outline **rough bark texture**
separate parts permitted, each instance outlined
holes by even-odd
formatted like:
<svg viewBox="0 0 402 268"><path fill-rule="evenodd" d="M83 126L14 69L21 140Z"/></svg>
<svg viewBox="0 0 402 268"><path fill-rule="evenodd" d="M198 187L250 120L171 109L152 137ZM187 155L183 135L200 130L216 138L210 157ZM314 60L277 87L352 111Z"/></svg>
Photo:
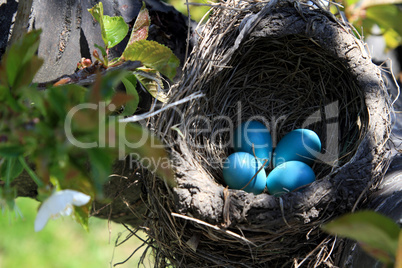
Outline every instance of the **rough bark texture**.
<svg viewBox="0 0 402 268"><path fill-rule="evenodd" d="M6 49L10 35L11 31L12 24L14 20L14 15L16 14L18 7L18 2L16 1L11 1L1 0L0 3L0 15L1 13L0 20L0 59Z"/></svg>
<svg viewBox="0 0 402 268"><path fill-rule="evenodd" d="M42 82L49 81L64 75L73 73L82 57L91 58L94 44L103 45L103 41L101 37L99 24L95 22L88 10L99 1L83 0L84 1L73 0L64 1L58 0L50 0L42 1L34 0L29 24L25 25L17 21L16 25L25 29L43 29L38 55L46 61L35 78L35 82ZM149 38L166 45L173 50L183 64L185 55L188 19L171 6L159 1L147 0L146 5L150 12L152 25L149 32ZM132 25L142 5L142 1L135 1L121 0L115 1L107 0L102 2L105 14L111 16L122 16L127 23ZM4 52L7 44L12 23L18 7L18 3L14 1L8 1L2 0L0 8L1 20L0 29L2 34L0 41L0 57ZM112 56L120 55L128 41L128 36L125 41L110 50Z"/></svg>

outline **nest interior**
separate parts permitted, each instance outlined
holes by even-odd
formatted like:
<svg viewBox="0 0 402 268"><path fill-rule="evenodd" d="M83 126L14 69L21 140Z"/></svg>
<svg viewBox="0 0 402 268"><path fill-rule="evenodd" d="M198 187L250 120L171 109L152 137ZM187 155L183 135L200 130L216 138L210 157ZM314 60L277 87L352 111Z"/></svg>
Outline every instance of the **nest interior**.
<svg viewBox="0 0 402 268"><path fill-rule="evenodd" d="M320 231L321 224L343 213L350 211L363 200L381 178L387 165L385 144L390 132L390 102L380 72L346 24L341 23L331 14L322 9L302 5L297 1L241 2L220 3L204 28L187 64L181 81L175 85L170 103L185 99L191 100L166 111L155 122L156 131L170 147L178 186L171 190L161 181L149 178L143 181L147 190L148 220L145 224L155 250L157 267L172 264L185 267L206 266L287 267L304 263L314 266L335 261L331 256L337 246L336 240ZM264 193L259 195L250 194L240 190L226 190L222 177L222 162L231 152L231 134L236 125L251 118L261 121L269 127L275 143L288 132L297 128L308 128L317 132L323 144L323 156L312 166L318 179L300 192L292 192L277 198ZM200 93L204 95L200 98L191 97Z"/></svg>
<svg viewBox="0 0 402 268"><path fill-rule="evenodd" d="M222 162L232 152L231 140L236 126L248 120L260 120L270 129L274 146L287 133L296 128L308 128L314 130L320 137L323 147L323 154L313 167L318 180L328 174L335 168L348 162L355 153L366 130L368 122L368 115L363 93L343 63L308 38L300 35L290 35L280 38L266 38L262 37L249 39L238 49L228 65L233 67L222 71L208 83L205 97L198 104L200 109L194 112L193 117L186 122L187 143L195 155L195 159L201 163L206 171L219 183L224 184L222 177Z"/></svg>

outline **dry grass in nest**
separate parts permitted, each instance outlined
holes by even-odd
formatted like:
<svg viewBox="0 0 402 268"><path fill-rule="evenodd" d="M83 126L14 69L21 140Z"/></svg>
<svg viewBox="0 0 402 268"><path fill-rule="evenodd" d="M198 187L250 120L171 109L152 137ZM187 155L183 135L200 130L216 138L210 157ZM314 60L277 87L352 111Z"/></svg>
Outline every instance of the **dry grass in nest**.
<svg viewBox="0 0 402 268"><path fill-rule="evenodd" d="M289 1L224 2L219 4L203 30L186 66L182 80L175 85L170 104L199 93L204 95L167 110L155 121L156 132L170 145L178 186L171 190L161 181L151 176L143 182L147 191L148 219L145 224L156 256L156 266L164 267L169 263L179 267L211 267L215 266L242 267L297 267L302 263L311 266L334 263L333 254L339 245L335 239L320 232L320 225L337 216L354 209L375 186L386 170L387 142L390 130L390 102L379 69L372 63L361 42L354 37L349 28L323 9L314 9L299 2ZM300 192L292 192L277 198L264 193L256 196L239 190L226 190L222 176L222 162L233 150L229 147L231 134L236 125L253 117L258 118L269 126L275 145L288 131L303 127L316 131L321 139L326 156L313 165L318 180Z"/></svg>
<svg viewBox="0 0 402 268"><path fill-rule="evenodd" d="M199 101L197 114L201 119L210 117L211 121L202 120L191 122L194 128L202 130L209 128L208 124L212 124L212 133L218 134L208 138L200 131L186 140L196 155L196 159L219 183L223 183L221 171L222 161L231 153L230 140L236 126L241 123L253 118L264 122L270 129L274 145L287 133L294 129L301 128L308 128L314 130L320 136L323 146L323 152L328 154L335 153L324 146L340 142L337 148L338 155L326 155L326 163L318 162L314 168L318 179L325 176L336 166L340 166L349 161L356 151L367 126L368 118L367 110L365 106L364 95L342 63L305 37L301 36L287 36L279 39L260 38L256 40L248 40L236 53L229 65L234 67L223 71L210 81L205 92L205 98ZM337 124L337 133L331 128L331 124ZM329 108L335 109L331 115L328 111Z"/></svg>

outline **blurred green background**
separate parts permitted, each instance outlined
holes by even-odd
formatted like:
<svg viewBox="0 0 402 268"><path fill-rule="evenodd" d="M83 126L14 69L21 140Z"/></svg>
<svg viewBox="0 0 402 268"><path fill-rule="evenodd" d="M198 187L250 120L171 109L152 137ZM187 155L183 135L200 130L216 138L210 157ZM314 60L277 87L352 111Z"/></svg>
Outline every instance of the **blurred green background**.
<svg viewBox="0 0 402 268"><path fill-rule="evenodd" d="M198 22L199 22L203 16L207 13L210 8L209 6L195 5L191 5L191 3L206 4L210 4L215 2L217 1L196 0L188 0L189 6L191 20L192 19ZM180 12L186 15L188 14L187 9L186 1L184 0L166 0L165 2L172 5Z"/></svg>
<svg viewBox="0 0 402 268"><path fill-rule="evenodd" d="M48 268L66 268L89 267L103 268L113 267L112 265L123 261L131 255L133 251L139 247L142 243L139 239L132 237L123 244L118 247L114 247L117 237L121 234L119 241L123 240L129 233L124 226L114 223L110 223L110 234L107 220L103 220L95 218L89 218L89 232L85 231L83 227L77 223L70 217L65 217L54 220L50 220L44 229L39 232L34 232L34 222L39 202L28 198L16 198L17 209L14 211L5 210L1 212L0 221L0 268L29 268L33 267ZM139 250L133 257L124 264L116 266L121 268L136 267L143 250ZM143 267L152 267L151 258L149 258Z"/></svg>

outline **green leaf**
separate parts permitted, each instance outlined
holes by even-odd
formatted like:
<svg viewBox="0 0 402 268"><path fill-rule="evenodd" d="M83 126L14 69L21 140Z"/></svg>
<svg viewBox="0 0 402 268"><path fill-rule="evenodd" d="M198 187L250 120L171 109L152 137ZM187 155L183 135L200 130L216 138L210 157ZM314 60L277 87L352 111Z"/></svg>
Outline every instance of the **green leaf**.
<svg viewBox="0 0 402 268"><path fill-rule="evenodd" d="M54 120L58 120L59 120L63 118L63 120L66 116L68 112L66 108L67 108L67 102L69 101L63 93L62 91L57 88L52 88L47 90L47 99L52 112L54 112L53 116L54 115L58 115L57 119L55 117Z"/></svg>
<svg viewBox="0 0 402 268"><path fill-rule="evenodd" d="M24 148L20 145L0 145L0 156L5 157L17 157L23 154L24 152Z"/></svg>
<svg viewBox="0 0 402 268"><path fill-rule="evenodd" d="M102 38L107 48L111 48L118 44L124 39L128 32L128 26L124 20L121 16L111 17L103 14L103 6L102 2L100 2L92 8L87 10L91 13L95 20L99 22L101 29Z"/></svg>
<svg viewBox="0 0 402 268"><path fill-rule="evenodd" d="M35 172L31 169L25 160L26 159L22 156L21 156L18 158L20 163L25 170L30 176L35 183L36 183L39 188L43 187L43 183L38 177Z"/></svg>
<svg viewBox="0 0 402 268"><path fill-rule="evenodd" d="M393 49L397 47L401 44L402 44L402 38L401 34L400 34L393 29L387 29L383 35L386 45L386 50Z"/></svg>
<svg viewBox="0 0 402 268"><path fill-rule="evenodd" d="M89 202L86 205L82 206L75 206L74 209L74 218L77 222L81 224L86 231L89 231L89 218L92 205L93 202ZM79 186L76 190L77 190L83 193L87 194L91 196L91 200L93 201L94 197L94 194L92 190L91 189L87 189L86 191L81 190Z"/></svg>
<svg viewBox="0 0 402 268"><path fill-rule="evenodd" d="M137 78L140 82L151 95L158 100L164 103L168 101L168 97L162 89L163 89L163 85L162 80L159 73L153 70L148 70L147 72L143 71L134 72Z"/></svg>
<svg viewBox="0 0 402 268"><path fill-rule="evenodd" d="M29 61L21 67L21 71L18 73L14 87L20 87L29 85L32 81L34 77L41 67L44 61L43 59L36 57L38 56L33 56L30 61Z"/></svg>
<svg viewBox="0 0 402 268"><path fill-rule="evenodd" d="M105 58L107 57L107 53L104 47L100 46L96 44L93 45L101 51L101 54L104 59Z"/></svg>
<svg viewBox="0 0 402 268"><path fill-rule="evenodd" d="M45 127L52 128L58 126L63 126L65 122L67 115L73 107L82 103L83 103L85 95L87 89L83 87L72 84L64 85L47 89L44 93L46 110L46 116L45 121L48 126L43 126ZM94 111L89 109L84 109L84 111ZM42 130L45 131L45 129ZM54 130L51 131L54 132Z"/></svg>
<svg viewBox="0 0 402 268"><path fill-rule="evenodd" d="M136 19L129 41L127 45L128 46L133 43L138 41L147 39L150 23L150 17L148 11L145 6L145 3L144 3Z"/></svg>
<svg viewBox="0 0 402 268"><path fill-rule="evenodd" d="M343 0L344 4L348 6L358 3L360 0L344 0L344 2Z"/></svg>
<svg viewBox="0 0 402 268"><path fill-rule="evenodd" d="M378 213L371 211L363 211L345 215L323 226L323 230L329 233L358 241L366 251L374 257L387 264L392 263L393 262L398 245L398 237L400 230L399 226L391 219Z"/></svg>
<svg viewBox="0 0 402 268"><path fill-rule="evenodd" d="M1 86L0 84L0 100L5 103L8 107L6 108L10 109L10 108L15 111L23 111L25 107L23 107L11 93L10 88L6 86ZM1 107L3 108L7 107L5 106Z"/></svg>
<svg viewBox="0 0 402 268"><path fill-rule="evenodd" d="M44 116L48 115L47 114L47 110L45 105L45 101L43 91L40 91L33 87L27 87L23 89L23 95L28 99L29 99L35 108L36 109Z"/></svg>
<svg viewBox="0 0 402 268"><path fill-rule="evenodd" d="M125 60L137 61L141 61L143 65L156 70L168 77L169 79L173 79L176 74L176 70L180 63L179 59L175 56L171 50L167 47L154 41L145 40L141 40L131 44L127 46L122 56Z"/></svg>
<svg viewBox="0 0 402 268"><path fill-rule="evenodd" d="M25 35L21 39L16 41L7 51L3 57L0 69L0 79L2 82L4 84L14 88L20 86L24 84L29 84L36 73L39 69L43 61L41 60L35 55L39 45L41 30L33 30Z"/></svg>
<svg viewBox="0 0 402 268"><path fill-rule="evenodd" d="M123 106L128 102L133 99L133 96L127 94L123 92L116 92L112 98L110 102L110 106L111 105L113 104L115 108L118 108Z"/></svg>
<svg viewBox="0 0 402 268"><path fill-rule="evenodd" d="M91 166L91 176L93 180L96 192L98 196L101 196L102 194L104 183L107 181L112 170L112 164L114 160L113 154L106 148L91 148L87 150L89 158L89 162Z"/></svg>
<svg viewBox="0 0 402 268"><path fill-rule="evenodd" d="M4 101L9 98L7 97L11 94L10 93L9 87L5 86L0 84L0 101L4 102Z"/></svg>
<svg viewBox="0 0 402 268"><path fill-rule="evenodd" d="M398 249L396 255L395 268L402 268L402 229L399 234Z"/></svg>
<svg viewBox="0 0 402 268"><path fill-rule="evenodd" d="M99 96L101 99L97 101L110 101L112 97L113 97L115 93L115 89L118 85L130 72L126 71L116 70L112 71L110 71L104 76L102 78L99 89L95 89L95 84L92 90L93 91L99 90L100 96Z"/></svg>
<svg viewBox="0 0 402 268"><path fill-rule="evenodd" d="M117 17L112 17L105 15L103 17L103 21L105 29L107 41L107 47L110 48L114 47L116 45L122 41L126 36L128 32L128 26L125 22L123 18L121 16Z"/></svg>
<svg viewBox="0 0 402 268"><path fill-rule="evenodd" d="M89 218L90 204L87 204L87 205L79 207L75 207L74 210L74 217L77 222L81 224L83 228L87 231L89 231Z"/></svg>
<svg viewBox="0 0 402 268"><path fill-rule="evenodd" d="M380 28L384 34L386 42L388 48L391 49L402 43L401 42L402 40L401 38L402 34L402 18L401 13L396 5L378 5L367 8L366 13L365 19L369 19L376 23Z"/></svg>
<svg viewBox="0 0 402 268"><path fill-rule="evenodd" d="M87 9L88 11L99 24L103 18L103 6L102 2L100 2L94 6L90 9ZM103 38L103 34L102 32L102 36Z"/></svg>
<svg viewBox="0 0 402 268"><path fill-rule="evenodd" d="M15 200L17 197L17 189L14 187L0 187L0 208L3 213L6 206L7 204L7 206L10 211L13 211L15 208Z"/></svg>
<svg viewBox="0 0 402 268"><path fill-rule="evenodd" d="M100 25L101 29L101 35L105 45L109 44L108 43L106 32L104 27L103 18L103 6L102 2L100 2L90 9L88 9L88 11Z"/></svg>
<svg viewBox="0 0 402 268"><path fill-rule="evenodd" d="M132 99L125 104L125 107L123 115L133 115L137 109L139 102L139 96L137 91L136 88L137 78L133 75L131 75L127 77L122 79L122 83L124 84L126 90L126 94L127 94L133 97Z"/></svg>
<svg viewBox="0 0 402 268"><path fill-rule="evenodd" d="M118 139L116 143L118 146L119 159L123 159L128 153L132 159L137 161L150 171L155 173L166 181L171 187L175 187L176 183L174 177L173 172L168 155L165 149L165 145L155 136L151 134L148 130L137 124L127 123L120 123L116 122L115 128L118 129L119 134L116 138Z"/></svg>
<svg viewBox="0 0 402 268"><path fill-rule="evenodd" d="M374 258L375 258L386 265L386 267L388 267L390 268L394 266L393 263L394 265L395 260L393 256L392 256L386 251L378 246L374 246L366 244L362 242L359 242L360 245L363 250L367 253Z"/></svg>
<svg viewBox="0 0 402 268"><path fill-rule="evenodd" d="M1 164L0 171L0 178L5 181L9 183L10 183L22 173L23 169L23 167L17 157L10 157L5 159L5 161Z"/></svg>

